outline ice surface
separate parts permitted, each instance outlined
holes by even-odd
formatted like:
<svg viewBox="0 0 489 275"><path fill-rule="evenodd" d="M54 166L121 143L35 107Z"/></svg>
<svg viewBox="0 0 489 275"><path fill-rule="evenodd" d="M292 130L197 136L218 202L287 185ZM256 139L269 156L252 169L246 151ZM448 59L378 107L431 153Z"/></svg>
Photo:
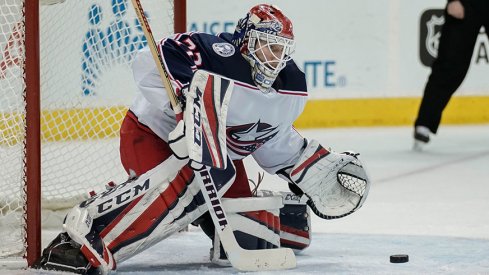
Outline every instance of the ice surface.
<svg viewBox="0 0 489 275"><path fill-rule="evenodd" d="M311 246L297 256L297 269L275 272L261 272L260 274L436 274L489 274L489 125L467 126L442 126L424 152L412 152L412 127L326 129L318 130L299 130L304 137L317 139L325 146L329 146L336 151L353 150L360 152L373 182L368 199L359 211L342 219L329 221L313 217L312 225L313 237ZM209 263L210 240L196 228L191 227L189 232L177 234L118 266L119 274L218 274L237 273L235 269L215 267ZM286 190L286 185L276 176L266 175L262 189ZM409 263L393 264L388 261L391 254L409 254ZM256 178L259 169L250 158L246 160L249 178ZM16 271L5 274L32 274L33 271Z"/></svg>

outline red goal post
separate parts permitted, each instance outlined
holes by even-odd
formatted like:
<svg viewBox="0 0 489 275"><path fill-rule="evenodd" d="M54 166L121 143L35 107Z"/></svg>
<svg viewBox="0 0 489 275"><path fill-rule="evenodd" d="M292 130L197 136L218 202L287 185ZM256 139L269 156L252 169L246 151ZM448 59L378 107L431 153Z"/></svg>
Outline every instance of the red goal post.
<svg viewBox="0 0 489 275"><path fill-rule="evenodd" d="M134 94L135 86L131 81L130 64L137 50L145 46L144 37L129 0L28 0L20 1L0 0L0 49L0 151L0 267L30 266L41 255L41 225L47 219L43 215L48 211L68 208L84 199L89 190L103 191L107 182L123 180L126 176L118 158L118 133L120 122ZM174 32L184 32L186 28L186 0L141 0L157 39Z"/></svg>

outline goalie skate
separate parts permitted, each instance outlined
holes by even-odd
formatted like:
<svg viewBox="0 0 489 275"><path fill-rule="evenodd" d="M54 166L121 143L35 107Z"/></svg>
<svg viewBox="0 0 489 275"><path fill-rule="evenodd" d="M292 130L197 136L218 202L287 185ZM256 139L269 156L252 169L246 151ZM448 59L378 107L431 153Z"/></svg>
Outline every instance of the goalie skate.
<svg viewBox="0 0 489 275"><path fill-rule="evenodd" d="M33 266L34 269L38 269L69 272L80 274L101 274L97 269L92 267L88 260L84 256L81 252L81 245L72 240L67 233L60 233L43 251L41 257Z"/></svg>

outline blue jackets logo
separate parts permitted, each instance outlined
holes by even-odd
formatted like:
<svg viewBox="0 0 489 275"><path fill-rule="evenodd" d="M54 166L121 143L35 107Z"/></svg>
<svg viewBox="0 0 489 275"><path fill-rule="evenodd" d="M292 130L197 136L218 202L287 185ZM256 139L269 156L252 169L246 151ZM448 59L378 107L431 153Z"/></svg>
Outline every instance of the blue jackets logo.
<svg viewBox="0 0 489 275"><path fill-rule="evenodd" d="M223 57L227 57L232 56L235 52L235 47L232 45L228 43L214 43L212 46L213 50L219 55Z"/></svg>

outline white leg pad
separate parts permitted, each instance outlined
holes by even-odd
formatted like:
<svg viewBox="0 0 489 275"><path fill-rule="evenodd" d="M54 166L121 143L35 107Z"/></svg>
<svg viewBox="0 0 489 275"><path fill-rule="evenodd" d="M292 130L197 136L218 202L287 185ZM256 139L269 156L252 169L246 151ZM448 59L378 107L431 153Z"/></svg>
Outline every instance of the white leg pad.
<svg viewBox="0 0 489 275"><path fill-rule="evenodd" d="M83 245L82 252L91 262L94 267L99 267L104 273L116 268L116 264L131 257L164 239L174 233L184 228L207 210L199 185L195 181L192 170L185 165L187 161L179 160L172 156L156 167L135 179L129 180L95 196L75 207L68 213L64 224L64 228L71 238Z"/></svg>

